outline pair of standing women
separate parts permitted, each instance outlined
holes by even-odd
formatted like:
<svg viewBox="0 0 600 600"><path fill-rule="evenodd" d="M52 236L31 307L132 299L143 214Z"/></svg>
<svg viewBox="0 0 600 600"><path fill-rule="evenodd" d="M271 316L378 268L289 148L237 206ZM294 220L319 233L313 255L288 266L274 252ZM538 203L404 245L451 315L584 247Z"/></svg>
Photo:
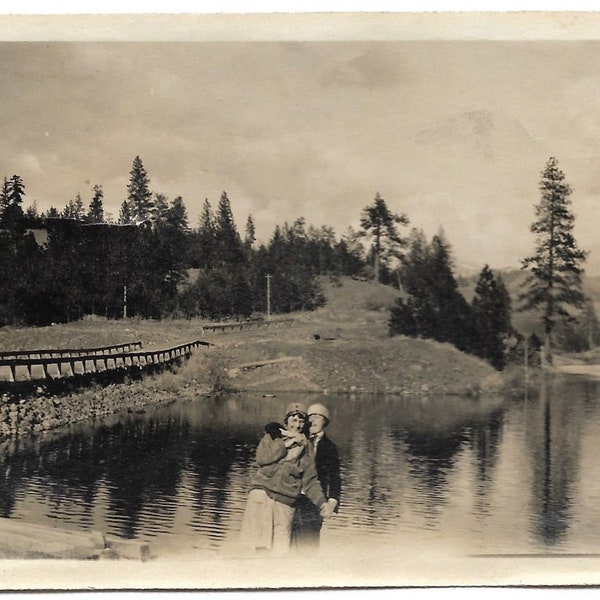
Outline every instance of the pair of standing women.
<svg viewBox="0 0 600 600"><path fill-rule="evenodd" d="M257 471L253 477L242 524L241 541L248 548L255 552L261 552L276 556L287 556L293 538L294 544L300 547L314 547L318 542L323 519L328 518L338 510L341 487L338 453L334 443L324 434L330 419L329 410L321 404L312 404L307 411L301 403L292 403L286 408L283 427L277 423L270 423L265 427L266 433L259 442L256 453Z"/></svg>

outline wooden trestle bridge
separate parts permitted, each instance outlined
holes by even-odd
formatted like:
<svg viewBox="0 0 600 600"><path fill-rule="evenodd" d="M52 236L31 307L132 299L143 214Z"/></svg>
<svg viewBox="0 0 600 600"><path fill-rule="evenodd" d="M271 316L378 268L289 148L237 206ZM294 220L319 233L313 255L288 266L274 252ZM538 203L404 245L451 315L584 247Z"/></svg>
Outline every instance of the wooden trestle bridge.
<svg viewBox="0 0 600 600"><path fill-rule="evenodd" d="M165 348L143 348L141 340L100 347L79 348L42 349L7 351L0 352L0 382L11 382L59 379L114 370L136 367L143 369L151 365L167 365L181 358L188 358L196 348L211 345L208 341L196 340ZM202 333L223 333L270 327L291 327L294 323L293 318L261 321L239 321L204 325L201 329Z"/></svg>
<svg viewBox="0 0 600 600"><path fill-rule="evenodd" d="M91 348L37 349L0 352L0 380L14 382L26 380L66 378L81 374L86 374L131 367L143 368L150 365L167 365L180 358L188 358L196 348L211 345L205 341L195 340L170 347L154 349L143 349L140 341Z"/></svg>

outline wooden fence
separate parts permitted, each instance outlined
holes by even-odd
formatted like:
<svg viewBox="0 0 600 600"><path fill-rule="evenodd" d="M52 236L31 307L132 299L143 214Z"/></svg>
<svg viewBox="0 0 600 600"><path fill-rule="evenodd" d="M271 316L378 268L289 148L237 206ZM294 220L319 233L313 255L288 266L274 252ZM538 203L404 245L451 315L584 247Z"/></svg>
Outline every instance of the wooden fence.
<svg viewBox="0 0 600 600"><path fill-rule="evenodd" d="M80 356L91 354L106 354L110 355L117 353L128 352L142 347L142 341L136 341L106 346L90 348L81 348L71 349L67 348L57 349L38 349L28 350L6 351L0 352L0 365L2 360L53 358Z"/></svg>
<svg viewBox="0 0 600 600"><path fill-rule="evenodd" d="M256 329L263 327L289 326L293 325L293 319L280 319L278 320L250 321L244 321L204 325L202 327L203 332L215 332L219 331L223 332L235 330Z"/></svg>
<svg viewBox="0 0 600 600"><path fill-rule="evenodd" d="M78 349L70 352L65 349L49 351L20 351L11 353L7 352L0 354L0 374L4 371L8 376L8 380L12 382L42 378L61 378L115 369L136 366L143 368L149 365L168 364L179 357L188 357L196 347L209 346L208 342L197 340L168 348L137 350L125 349L127 343L109 347ZM139 348L142 344L135 341L135 347ZM108 352L106 348L112 348L114 352Z"/></svg>
<svg viewBox="0 0 600 600"><path fill-rule="evenodd" d="M266 367L272 367L277 365L293 363L302 360L302 356L286 356L282 357L242 364L230 367L227 370L228 374L232 376L236 376L243 372Z"/></svg>

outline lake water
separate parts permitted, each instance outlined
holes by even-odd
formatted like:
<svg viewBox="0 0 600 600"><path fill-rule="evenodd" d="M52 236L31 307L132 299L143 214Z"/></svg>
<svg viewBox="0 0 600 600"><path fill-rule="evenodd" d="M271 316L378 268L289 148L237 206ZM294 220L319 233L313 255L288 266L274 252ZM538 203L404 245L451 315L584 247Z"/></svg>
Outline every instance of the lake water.
<svg viewBox="0 0 600 600"><path fill-rule="evenodd" d="M338 446L342 463L343 493L340 513L325 524L322 535L322 551L368 545L386 552L409 548L417 552L433 548L450 554L595 553L600 549L600 381L572 377L526 397L409 399L389 396L316 396L297 394L269 398L248 394L180 402L148 408L143 414L130 414L2 446L0 470L0 516L31 522L95 530L150 543L154 555L163 556L188 550L215 556L235 546L253 465L254 450L266 422L280 419L288 401L326 402L333 414L329 434Z"/></svg>

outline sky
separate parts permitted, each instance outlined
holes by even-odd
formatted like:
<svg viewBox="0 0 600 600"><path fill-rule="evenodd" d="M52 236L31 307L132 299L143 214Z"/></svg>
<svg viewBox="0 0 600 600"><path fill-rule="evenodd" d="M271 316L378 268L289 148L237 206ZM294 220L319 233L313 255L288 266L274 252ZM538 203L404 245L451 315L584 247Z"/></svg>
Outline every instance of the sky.
<svg viewBox="0 0 600 600"><path fill-rule="evenodd" d="M205 198L216 208L222 191L228 193L238 228L243 233L247 217L252 214L260 241L267 241L275 226L303 216L310 225L331 225L339 237L349 227L358 228L361 211L380 193L392 211L408 215L410 224L432 237L442 226L459 270L519 267L520 260L532 252L534 241L529 229L539 197L539 177L549 156L555 156L571 185L576 238L583 249L591 250L587 271L600 275L600 243L597 239L596 209L600 186L600 41L541 41L396 40L328 41L325 34L322 41L62 42L0 42L0 176L21 175L25 185L25 207L35 202L40 212L54 206L61 209L79 193L88 205L96 183L104 188L105 208L117 218L134 157L139 155L149 176L151 191L183 199L194 228Z"/></svg>

